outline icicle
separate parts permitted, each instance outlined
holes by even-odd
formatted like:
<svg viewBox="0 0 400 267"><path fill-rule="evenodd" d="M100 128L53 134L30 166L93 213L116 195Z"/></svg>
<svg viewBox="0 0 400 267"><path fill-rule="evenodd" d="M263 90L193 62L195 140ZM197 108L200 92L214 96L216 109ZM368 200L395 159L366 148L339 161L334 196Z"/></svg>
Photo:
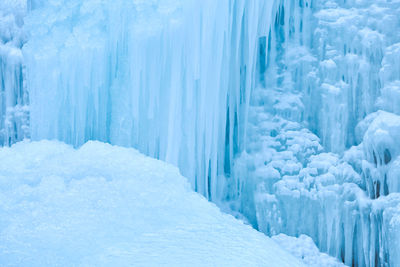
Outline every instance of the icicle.
<svg viewBox="0 0 400 267"><path fill-rule="evenodd" d="M190 178L194 188L209 198L214 199L229 175L221 166L231 165L236 154L243 149L250 93L254 86L257 57L257 41L260 36L265 36L272 8L272 1L173 1L162 0L155 7L150 3L118 1L109 4L96 1L69 1L64 4L49 2L40 3L41 8L34 10L28 19L30 39L24 50L28 74L27 78L31 101L31 129L32 139L55 138L78 146L89 140L94 139L138 148L143 152L179 166L182 173ZM224 145L229 143L229 155L225 155ZM68 22L56 27L58 18Z"/></svg>

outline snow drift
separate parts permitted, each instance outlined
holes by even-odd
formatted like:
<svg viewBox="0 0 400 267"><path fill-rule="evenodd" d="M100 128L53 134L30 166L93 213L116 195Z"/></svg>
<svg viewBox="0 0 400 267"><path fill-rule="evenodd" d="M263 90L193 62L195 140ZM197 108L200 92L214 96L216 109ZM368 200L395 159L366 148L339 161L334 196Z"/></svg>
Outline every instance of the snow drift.
<svg viewBox="0 0 400 267"><path fill-rule="evenodd" d="M186 178L180 175L177 168L165 163L146 157L135 150L117 147L97 142L89 142L77 150L58 142L43 141L34 143L23 142L15 145L11 148L0 148L0 266L208 266L301 266L300 262L283 250L272 240L229 215L221 213L217 207L198 194L192 191Z"/></svg>

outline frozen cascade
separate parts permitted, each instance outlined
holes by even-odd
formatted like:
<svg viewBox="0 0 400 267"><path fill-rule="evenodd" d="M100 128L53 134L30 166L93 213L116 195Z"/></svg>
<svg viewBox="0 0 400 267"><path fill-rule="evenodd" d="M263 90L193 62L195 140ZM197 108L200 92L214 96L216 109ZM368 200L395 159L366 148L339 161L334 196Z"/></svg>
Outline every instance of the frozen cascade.
<svg viewBox="0 0 400 267"><path fill-rule="evenodd" d="M309 235L320 249L353 266L396 266L400 264L400 146L398 142L400 129L400 39L399 26L400 1L344 0L265 0L257 1L237 0L205 1L189 0L114 1L96 0L28 0L30 14L24 21L29 40L22 51L26 71L26 84L20 79L24 74L20 49L26 38L20 30L22 13L8 13L2 13L0 23L7 22L11 34L2 32L0 72L2 79L0 143L6 145L30 136L34 139L58 139L77 146L94 139L124 146L133 146L146 154L177 165L196 190L268 235L283 233L294 236Z"/></svg>
<svg viewBox="0 0 400 267"><path fill-rule="evenodd" d="M236 161L233 171L234 183L230 187L230 208L240 211L258 229L270 235L284 233L294 236L305 234L311 236L321 250L337 257L350 266L396 266L400 264L399 258L400 246L399 241L400 189L398 185L399 173L399 149L400 117L393 114L398 113L399 49L400 36L397 30L400 25L397 17L400 11L400 1L281 1L276 7L275 17L264 52L268 60L262 70L265 74L253 91L249 109L246 149Z"/></svg>
<svg viewBox="0 0 400 267"><path fill-rule="evenodd" d="M27 84L30 95L30 118L32 139L53 138L78 146L92 139L138 148L141 152L179 166L183 175L190 178L195 189L211 199L221 197L219 190L223 187L225 173L229 173L235 151L242 150L250 91L254 87L257 52L254 45L269 27L268 23L272 5L272 1L193 1L174 1L170 0L150 1L91 1L54 1L34 3L45 7L34 10L26 20L31 39L24 48L25 61L27 68Z"/></svg>
<svg viewBox="0 0 400 267"><path fill-rule="evenodd" d="M25 40L22 30L23 22L23 18L26 12L26 1L18 0L2 0L0 4L0 146L9 145L24 138L29 136L28 99L28 94L23 82L23 72L21 48Z"/></svg>

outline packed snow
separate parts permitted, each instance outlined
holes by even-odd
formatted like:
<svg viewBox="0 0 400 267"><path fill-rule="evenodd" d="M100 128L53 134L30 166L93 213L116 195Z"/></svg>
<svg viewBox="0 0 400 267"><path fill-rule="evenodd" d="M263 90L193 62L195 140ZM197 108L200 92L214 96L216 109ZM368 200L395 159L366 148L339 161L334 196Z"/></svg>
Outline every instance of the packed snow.
<svg viewBox="0 0 400 267"><path fill-rule="evenodd" d="M198 194L192 191L186 178L181 176L177 168L157 160L149 158L132 149L127 149L96 142L89 142L77 150L60 142L43 141L18 143L11 148L0 148L0 266L191 266L302 266L300 262L282 249L272 240L229 215L221 213L217 207Z"/></svg>

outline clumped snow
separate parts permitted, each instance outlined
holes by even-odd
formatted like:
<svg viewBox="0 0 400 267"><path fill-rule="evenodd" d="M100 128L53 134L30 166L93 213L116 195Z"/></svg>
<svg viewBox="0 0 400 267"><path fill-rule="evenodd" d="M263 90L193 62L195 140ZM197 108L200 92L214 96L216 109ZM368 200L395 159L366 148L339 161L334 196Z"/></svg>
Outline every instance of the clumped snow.
<svg viewBox="0 0 400 267"><path fill-rule="evenodd" d="M186 178L181 176L177 168L162 162L147 157L132 149L127 149L96 142L89 142L77 150L60 142L43 141L18 143L11 148L0 148L0 266L278 266L301 266L300 262L283 250L272 240L248 226L221 212L215 205L210 203L203 197L191 190Z"/></svg>

